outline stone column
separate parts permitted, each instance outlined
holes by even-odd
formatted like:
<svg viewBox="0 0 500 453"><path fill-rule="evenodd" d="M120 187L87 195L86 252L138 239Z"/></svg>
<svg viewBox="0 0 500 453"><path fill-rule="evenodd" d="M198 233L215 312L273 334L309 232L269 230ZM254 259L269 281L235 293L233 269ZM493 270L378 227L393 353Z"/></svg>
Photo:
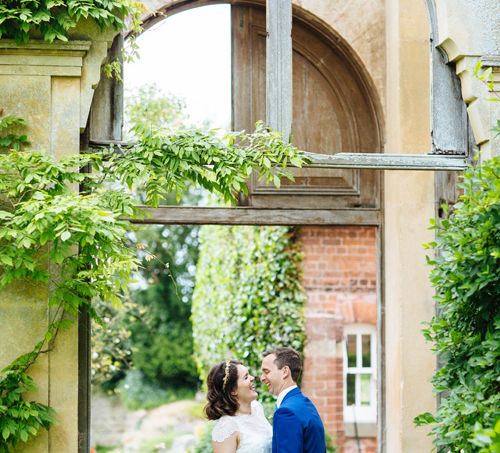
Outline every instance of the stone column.
<svg viewBox="0 0 500 453"><path fill-rule="evenodd" d="M382 451L389 453L419 453L432 451L432 445L425 429L414 427L413 418L421 412L436 410L436 401L429 381L434 372L436 361L421 332L422 322L430 320L434 312L433 292L428 279L429 269L426 265L424 243L433 239L433 233L428 230L429 220L434 214L434 176L432 172L414 172L386 171L384 175L384 263L383 282L385 305L385 382L384 417L385 443ZM430 29L424 1L400 0L387 0L386 4L387 72L386 99L386 150L401 153L427 153L431 150L430 131L430 64L429 43Z"/></svg>
<svg viewBox="0 0 500 453"><path fill-rule="evenodd" d="M33 150L45 150L58 158L62 156L79 152L80 132L86 123L94 89L100 77L100 69L112 36L105 37L101 34L98 39L83 40L49 44L35 40L22 46L7 40L0 40L0 97L3 114L23 117L28 123L27 132ZM78 332L76 324L69 329L59 333L53 349L50 353L42 354L30 371L38 387L38 391L29 397L48 405L56 410L58 423L48 434L44 432L29 444L16 447L18 452L55 452L76 453L78 449ZM19 281L2 291L0 295L0 369L22 354L29 352L45 333L51 314L47 307L48 286L27 281Z"/></svg>

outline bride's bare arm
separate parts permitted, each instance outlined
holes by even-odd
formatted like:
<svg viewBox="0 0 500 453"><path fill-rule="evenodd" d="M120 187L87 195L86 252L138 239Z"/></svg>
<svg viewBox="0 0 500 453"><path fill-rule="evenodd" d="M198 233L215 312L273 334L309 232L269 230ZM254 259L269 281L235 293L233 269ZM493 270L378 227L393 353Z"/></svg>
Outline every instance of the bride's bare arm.
<svg viewBox="0 0 500 453"><path fill-rule="evenodd" d="M233 434L221 442L212 441L212 444L214 453L236 453L239 443L239 432L234 432Z"/></svg>

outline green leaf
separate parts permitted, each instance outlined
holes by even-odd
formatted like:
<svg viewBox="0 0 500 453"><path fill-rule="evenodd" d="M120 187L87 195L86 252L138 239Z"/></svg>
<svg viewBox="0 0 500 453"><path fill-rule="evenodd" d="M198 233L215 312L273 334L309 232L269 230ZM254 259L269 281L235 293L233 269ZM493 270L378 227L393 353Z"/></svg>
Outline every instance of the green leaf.
<svg viewBox="0 0 500 453"><path fill-rule="evenodd" d="M29 437L28 432L24 430L20 430L20 438L23 442L27 442L27 441Z"/></svg>
<svg viewBox="0 0 500 453"><path fill-rule="evenodd" d="M66 241L67 240L71 237L71 233L68 231L64 231L61 235L60 237L62 241Z"/></svg>
<svg viewBox="0 0 500 453"><path fill-rule="evenodd" d="M12 218L13 216L13 214L11 212L3 211L0 210L0 219L5 219Z"/></svg>
<svg viewBox="0 0 500 453"><path fill-rule="evenodd" d="M13 265L13 261L11 257L7 255L2 254L1 256L0 254L0 262L8 266L12 266Z"/></svg>

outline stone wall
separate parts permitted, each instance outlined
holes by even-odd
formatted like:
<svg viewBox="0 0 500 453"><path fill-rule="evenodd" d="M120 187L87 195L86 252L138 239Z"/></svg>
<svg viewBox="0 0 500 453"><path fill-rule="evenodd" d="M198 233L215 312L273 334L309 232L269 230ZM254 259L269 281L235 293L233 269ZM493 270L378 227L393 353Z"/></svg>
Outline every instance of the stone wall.
<svg viewBox="0 0 500 453"><path fill-rule="evenodd" d="M9 40L0 40L0 95L4 115L12 115L24 118L28 125L25 131L31 143L33 149L46 151L57 158L78 153L80 146L80 133L86 122L94 87L100 78L100 67L106 56L114 32L105 34L89 26L86 31L83 23L79 39L65 43L57 42L50 44L34 40L23 46ZM22 453L63 452L77 453L79 443L78 422L78 331L76 323L68 329L59 332L53 348L50 352L41 355L29 371L39 390L30 397L54 408L57 413L57 424L48 433L42 430L41 434L25 445L16 445L16 452ZM41 340L55 312L47 306L49 291L48 284L18 281L0 291L0 370L17 357L32 350L37 342ZM55 275L55 267L47 263Z"/></svg>

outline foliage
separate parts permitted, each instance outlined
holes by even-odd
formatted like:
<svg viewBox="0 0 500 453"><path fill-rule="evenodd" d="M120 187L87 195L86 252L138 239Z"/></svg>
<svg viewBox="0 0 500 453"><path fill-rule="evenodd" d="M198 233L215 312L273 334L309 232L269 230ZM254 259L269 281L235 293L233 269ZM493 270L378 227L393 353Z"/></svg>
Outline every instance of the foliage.
<svg viewBox="0 0 500 453"><path fill-rule="evenodd" d="M259 372L263 351L272 346L287 345L302 351L304 343L304 325L303 308L305 297L300 284L301 255L294 241L293 230L287 227L237 227L203 226L200 235L200 256L196 273L196 283L193 298L193 329L195 344L195 354L201 379L205 381L207 372L212 365L229 357L234 357L243 361L255 374Z"/></svg>
<svg viewBox="0 0 500 453"><path fill-rule="evenodd" d="M100 321L94 321L92 328L91 380L93 385L97 385L107 392L111 392L124 376L132 364L132 346L131 333L128 325L136 319L140 319L145 315L145 310L129 298L124 301L122 307L116 307L99 300L94 301L94 306Z"/></svg>
<svg viewBox="0 0 500 453"><path fill-rule="evenodd" d="M187 322L179 323L173 320L170 323L163 325L156 336L150 335L151 343L142 344L140 349L137 350L134 355L134 363L136 368L142 370L151 380L180 388L186 387L195 388L197 383L196 367L192 359L193 349L193 343L190 326Z"/></svg>
<svg viewBox="0 0 500 453"><path fill-rule="evenodd" d="M108 306L107 310L114 310L116 317L108 316L109 322L101 326L95 322L92 349L96 358L93 362L93 381L106 390L113 390L131 367L140 370L151 383L160 386L190 387L195 388L198 381L193 355L192 326L190 320L191 295L194 284L194 270L197 257L197 226L158 226L148 225L129 236L131 243L137 248L140 261L137 289L131 295L130 307L125 307L127 314ZM126 124L151 128L161 126L166 129L185 129L186 115L183 102L174 96L165 94L155 85L145 85L126 94ZM183 202L196 205L201 195L190 189L183 197ZM177 201L170 195L165 201L169 206Z"/></svg>
<svg viewBox="0 0 500 453"><path fill-rule="evenodd" d="M3 376L0 388L0 434L2 441L0 441L0 453L7 453L10 451L8 446L15 448L18 443L22 442L26 442L29 438L37 435L41 429L48 429L54 422L54 411L45 405L32 401L26 401L23 397L24 392L32 392L37 389L31 377L29 377L23 369L17 369L13 367L10 369L2 371Z"/></svg>
<svg viewBox="0 0 500 453"><path fill-rule="evenodd" d="M25 373L41 353L51 349L58 330L75 321L79 310L87 310L93 318L98 318L92 301L99 300L120 306L139 264L134 250L127 245L126 234L132 227L127 219L140 219L143 214L136 206L137 200L119 184L124 181L131 187L144 183L149 204L156 205L168 191L179 192L185 188L186 179L223 194L227 199L234 200L236 191L252 170L258 170L272 180L274 165L280 175L286 174L286 163L302 164L303 160L299 151L281 142L278 134L260 128L256 135L242 135L237 147L232 138L228 143L215 139L212 133L188 132L172 134L150 131L131 150L105 150L91 154L66 157L58 161L44 152L12 150L0 156L0 191L1 195L0 226L0 289L22 278L49 284L49 305L56 307L56 314L48 328L47 333L34 349L0 372L0 395L5 395L7 391L22 394L26 386ZM0 437L0 447L4 450L35 435L34 431L21 429L26 423L18 419L15 413L8 412L2 416L2 423L17 426L7 438ZM85 189L83 194L74 193L71 188L78 184ZM82 167L93 169L92 173L80 173ZM42 426L48 427L51 419L44 417Z"/></svg>
<svg viewBox="0 0 500 453"><path fill-rule="evenodd" d="M280 133L268 130L264 123L258 122L254 133L248 134L241 132L228 134L225 139L218 138L213 131L187 130L174 133L163 130L138 126L133 129L134 135L141 137L141 142L122 153L113 153L109 155L108 172L113 173L118 180L132 189L138 182L142 182L147 204L158 206L161 199L174 192L180 198L186 190L188 182L198 185L210 192L218 194L227 202L235 202L238 192L247 193L246 181L252 172L258 170L262 178L279 186L281 177L291 178L287 165L301 167L307 160L296 148L284 141Z"/></svg>
<svg viewBox="0 0 500 453"><path fill-rule="evenodd" d="M337 453L337 448L335 447L333 439L328 432L325 431L326 451L326 453Z"/></svg>
<svg viewBox="0 0 500 453"><path fill-rule="evenodd" d="M143 278L147 281L148 287L134 294L134 300L148 311L141 319L136 319L130 325L134 347L133 359L135 368L141 370L151 381L170 387L182 387L196 388L198 381L193 355L192 325L190 319L195 264L197 259L198 242L197 237L198 228L190 226L147 227L137 232L137 240L142 244L147 244L147 249L143 250L141 272Z"/></svg>
<svg viewBox="0 0 500 453"><path fill-rule="evenodd" d="M164 93L161 88L154 84L148 84L127 92L125 98L125 120L126 118L125 130L129 130L136 126L140 126L143 128L156 128L159 126L169 129L185 129L188 117L185 111L185 105L184 101L171 94Z"/></svg>
<svg viewBox="0 0 500 453"><path fill-rule="evenodd" d="M191 453L213 453L212 440L212 432L214 425L211 421L204 426L202 431L199 436L195 445Z"/></svg>
<svg viewBox="0 0 500 453"><path fill-rule="evenodd" d="M475 427L475 431L474 436L471 442L474 446L481 447L478 453L496 453L500 452L500 418L498 418L493 428L485 429L478 423Z"/></svg>
<svg viewBox="0 0 500 453"><path fill-rule="evenodd" d="M434 342L434 349L443 362L433 379L434 390L441 396L441 403L435 415L426 412L415 419L418 424L432 424L436 446L455 452L461 451L465 453L480 451L478 432L485 427L494 427L497 421L500 398L498 378L500 374L500 316L499 312L500 288L500 158L496 157L475 168L466 170L462 186L464 192L449 218L433 223L436 230L436 240L427 246L436 250L436 257L428 261L432 265L431 280L436 292L438 312L424 332L427 339Z"/></svg>
<svg viewBox="0 0 500 453"><path fill-rule="evenodd" d="M117 447L115 446L108 446L96 445L95 450L90 449L90 453L111 453L114 451L116 451Z"/></svg>
<svg viewBox="0 0 500 453"><path fill-rule="evenodd" d="M44 345L49 347L54 335L70 321L76 319L79 308L86 308L94 314L90 301L96 296L111 301L120 301L116 294L125 289L128 276L136 267L136 260L133 252L124 244L123 237L128 228L128 222L119 218L125 213L133 214L136 208L121 194L103 194L98 192L84 196L71 193L65 184L79 182L82 176L74 170L82 160L70 158L58 163L48 156L37 152L28 153L14 151L0 156L0 191L9 198L4 201L11 211L0 211L0 260L2 267L0 274L0 289L16 280L28 278L50 284L52 290L49 296L49 304L56 306L58 314L49 326L48 333L26 360L16 365L13 375L8 367L0 372L0 395L16 386L19 393L26 386L25 378L27 370L41 352ZM23 430L25 422L17 418L13 412L2 417L3 422L19 428L10 430L11 434L0 439L0 448L6 449L37 434L37 430ZM50 414L49 408L37 404L39 414ZM51 418L45 417L41 426L47 428L51 423ZM45 265L48 259L58 267L58 271Z"/></svg>
<svg viewBox="0 0 500 453"><path fill-rule="evenodd" d="M9 150L14 149L18 151L23 147L30 144L26 135L22 134L21 135L13 133L8 134L0 137L0 151L4 152ZM6 116L0 119L0 132L6 130L4 129L9 129L21 126L26 126L25 120L21 118L12 116Z"/></svg>
<svg viewBox="0 0 500 453"><path fill-rule="evenodd" d="M27 43L34 32L40 34L45 41L51 42L55 40L68 41L69 30L77 26L78 22L85 19L90 19L96 22L101 29L107 29L123 30L127 28L126 17L130 17L132 29L138 29L140 22L140 17L143 7L140 2L133 0L5 0L0 5L0 38L9 38L14 39L19 43Z"/></svg>
<svg viewBox="0 0 500 453"><path fill-rule="evenodd" d="M483 69L483 62L480 60L478 60L473 70L473 75L479 80L485 84L489 92L494 94L494 96L487 99L490 101L495 102L500 102L500 96L495 89L495 77L493 73L493 69L490 65L487 69ZM498 137L500 134L500 119L497 119L494 127L492 129L493 134L494 132L494 137Z"/></svg>

